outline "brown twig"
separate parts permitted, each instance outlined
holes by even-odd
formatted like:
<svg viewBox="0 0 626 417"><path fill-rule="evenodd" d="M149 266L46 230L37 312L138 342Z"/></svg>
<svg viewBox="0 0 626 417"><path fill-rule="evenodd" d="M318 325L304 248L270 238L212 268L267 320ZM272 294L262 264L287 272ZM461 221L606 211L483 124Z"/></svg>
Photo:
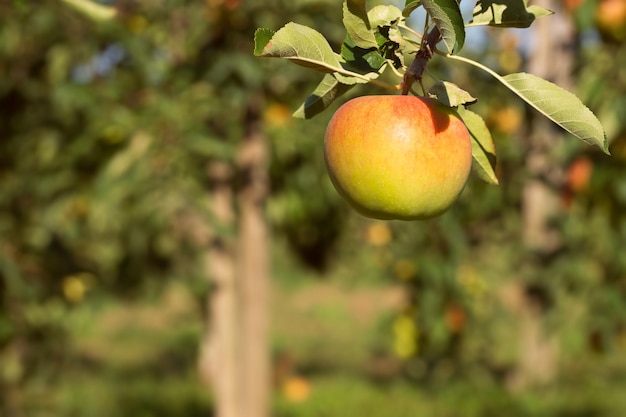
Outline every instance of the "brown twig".
<svg viewBox="0 0 626 417"><path fill-rule="evenodd" d="M423 42L413 61L407 70L403 78L402 89L402 94L406 96L409 92L413 83L418 82L421 84L423 74L425 70L429 60L433 57L435 46L439 41L441 37L439 29L435 27L424 37Z"/></svg>

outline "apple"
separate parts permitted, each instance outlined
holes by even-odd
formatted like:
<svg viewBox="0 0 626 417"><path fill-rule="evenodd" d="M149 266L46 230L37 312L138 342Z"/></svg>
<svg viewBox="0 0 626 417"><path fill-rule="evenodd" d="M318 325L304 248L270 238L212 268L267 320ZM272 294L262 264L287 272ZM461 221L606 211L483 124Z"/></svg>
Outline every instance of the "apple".
<svg viewBox="0 0 626 417"><path fill-rule="evenodd" d="M597 6L595 20L599 32L601 36L605 41L612 42L622 42L626 40L626 0L600 0Z"/></svg>
<svg viewBox="0 0 626 417"><path fill-rule="evenodd" d="M324 148L325 159L331 180L340 195L359 212L368 217L380 219L418 220L432 218L445 212L457 199L464 187L469 175L472 163L470 135L463 122L453 109L443 105L433 99L406 95L360 96L347 102L338 109L329 122L325 135Z"/></svg>
<svg viewBox="0 0 626 417"><path fill-rule="evenodd" d="M282 388L284 396L292 403L301 403L305 401L310 397L311 393L311 386L310 382L306 379L302 377L296 376L291 376L284 383Z"/></svg>
<svg viewBox="0 0 626 417"><path fill-rule="evenodd" d="M455 305L451 305L445 308L444 318L447 326L449 330L453 333L460 333L465 328L466 322L467 317L464 311L460 306Z"/></svg>
<svg viewBox="0 0 626 417"><path fill-rule="evenodd" d="M583 156L573 161L567 171L567 184L570 190L578 193L583 192L588 189L593 170L593 163L590 158Z"/></svg>
<svg viewBox="0 0 626 417"><path fill-rule="evenodd" d="M584 2L586 0L564 0L564 5L567 12L572 15L578 11Z"/></svg>

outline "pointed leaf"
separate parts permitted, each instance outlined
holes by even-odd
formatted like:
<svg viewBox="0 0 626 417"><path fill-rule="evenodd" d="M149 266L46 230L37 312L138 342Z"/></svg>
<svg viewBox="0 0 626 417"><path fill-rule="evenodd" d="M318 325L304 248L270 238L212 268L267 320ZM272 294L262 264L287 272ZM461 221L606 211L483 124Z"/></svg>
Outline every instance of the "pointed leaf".
<svg viewBox="0 0 626 417"><path fill-rule="evenodd" d="M535 19L541 17L548 16L554 14L554 12L552 11L536 5L531 5L527 7L527 11L530 15L534 16Z"/></svg>
<svg viewBox="0 0 626 417"><path fill-rule="evenodd" d="M345 0L343 6L343 22L348 34L354 42L356 46L366 49L378 46L375 36L370 24L365 6L365 0Z"/></svg>
<svg viewBox="0 0 626 417"><path fill-rule="evenodd" d="M470 134L472 142L472 156L473 158L472 169L478 177L487 183L497 185L499 182L495 172L496 160L495 146L490 133L483 119L477 114L461 107L458 111L466 126Z"/></svg>
<svg viewBox="0 0 626 417"><path fill-rule="evenodd" d="M322 34L309 27L295 23L290 22L278 31L267 41L268 30L258 30L255 34L255 55L263 57L275 57L288 59L297 64L324 72L338 72L342 71L342 67L337 55L333 51L328 42ZM262 47L262 42L267 40L266 44Z"/></svg>
<svg viewBox="0 0 626 417"><path fill-rule="evenodd" d="M255 31L254 38L254 42L255 46L254 51L255 56L261 56L265 47L269 42L275 33L273 30L265 28L259 28Z"/></svg>
<svg viewBox="0 0 626 417"><path fill-rule="evenodd" d="M340 83L332 74L327 74L315 90L296 111L293 115L294 117L308 119L320 113L324 110L337 98L352 88L353 86Z"/></svg>
<svg viewBox="0 0 626 417"><path fill-rule="evenodd" d="M445 81L437 81L430 89L428 93L431 97L435 98L443 104L449 107L456 107L467 104L467 105L475 103L478 100L470 94L453 83Z"/></svg>
<svg viewBox="0 0 626 417"><path fill-rule="evenodd" d="M465 39L465 31L463 19L458 4L456 0L421 0L421 2L428 13L435 23L441 34L443 42L446 48L446 52L452 54L458 53L462 49Z"/></svg>
<svg viewBox="0 0 626 417"><path fill-rule="evenodd" d="M503 27L528 28L536 18L552 14L554 12L535 5L527 6L527 0L491 0L478 0L473 12L473 19L468 26L474 26L485 25Z"/></svg>
<svg viewBox="0 0 626 417"><path fill-rule="evenodd" d="M590 144L600 147L605 153L609 153L606 137L601 123L591 111L572 93L552 83L534 75L526 73L516 73L501 77L504 85L505 85L534 108L573 135Z"/></svg>

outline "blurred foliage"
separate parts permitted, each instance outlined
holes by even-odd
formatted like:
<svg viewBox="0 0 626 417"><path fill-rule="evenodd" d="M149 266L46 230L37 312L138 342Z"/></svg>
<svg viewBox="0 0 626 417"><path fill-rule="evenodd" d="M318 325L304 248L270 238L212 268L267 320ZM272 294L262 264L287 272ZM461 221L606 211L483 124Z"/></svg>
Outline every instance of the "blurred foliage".
<svg viewBox="0 0 626 417"><path fill-rule="evenodd" d="M210 224L221 233L234 233L212 223L209 207L211 184L206 173L208 162L219 160L234 164L247 117L260 117L270 144L272 194L266 209L273 231L273 262L281 307L316 280L337 283L348 292L365 287L384 298L385 290L401 287L409 302L397 301L371 313L361 307L375 305L377 297L364 297L352 308L344 298L322 291L309 296L314 307L297 316L287 308L275 310L275 349L293 356L295 370L282 381L275 402L277 416L342 415L346 414L455 416L461 406L466 416L619 416L624 408L626 331L626 163L626 43L599 35L593 15L599 1L587 0L570 9L580 31L575 87L579 96L600 116L610 138L612 158L572 140L561 141L552 152L566 174L555 186L561 196L562 215L551 223L562 239L558 251L545 255L526 250L522 244L522 188L529 175L524 170L528 110L505 91L491 88L493 81L463 66L442 67L436 58L431 67L481 98L475 109L490 123L499 156L499 188L472 179L456 207L436 221L413 223L368 221L349 212L326 177L320 143L330 111L304 123L290 116L320 78L296 66L252 57L252 33L256 27L278 28L291 20L314 27L338 46L344 38L339 2L328 0L116 1L121 19L98 26L56 0L0 2L0 301L0 413L11 416L208 415L212 400L197 383L194 363L202 321L198 299L209 289L199 267L203 228ZM505 386L519 356L519 326L504 297L510 284L518 283L544 307L546 332L559 341L560 375L542 390L516 393ZM504 73L519 70L528 58L515 31L498 38L487 29L490 46L467 45L486 62ZM377 93L376 87L360 87L351 94Z"/></svg>
<svg viewBox="0 0 626 417"><path fill-rule="evenodd" d="M338 210L334 194L317 193L319 204L293 206L293 193L314 187L324 180L319 162L310 166L302 162L322 134L323 127L292 126L283 111L296 105L297 92L317 82L295 70L276 71L273 62L261 67L252 55L251 33L259 25L275 26L299 16L338 34L334 10L317 1L199 1L114 2L119 11L117 19L99 25L57 0L34 2L23 0L0 3L0 109L4 116L0 128L0 337L0 347L10 353L2 362L8 369L0 381L0 403L6 404L8 414L16 412L14 389L46 369L46 363L62 364L71 331L64 324L65 315L83 302L97 303L104 292L131 298L157 293L167 279L185 280L200 297L210 288L200 264L207 226L213 224L209 208L211 184L205 171L213 159L235 164L237 146L245 133L247 118L262 117L271 132L276 164L271 170L278 196L271 214L277 226L303 247L328 236L316 237L296 229ZM54 372L48 375L52 384L61 376ZM233 233L216 223L218 233ZM294 184L284 184L283 178L294 178Z"/></svg>
<svg viewBox="0 0 626 417"><path fill-rule="evenodd" d="M577 57L575 77L577 92L600 118L605 125L613 157L608 157L567 137L550 150L550 161L559 165L564 174L545 180L559 196L559 216L550 220L550 228L560 237L558 248L547 252L534 251L523 244L523 186L530 176L524 169L531 112L495 88L487 95L478 93L488 89L491 81L474 72L467 72L456 77L481 99L476 108L486 118L494 135L499 156L498 174L502 184L497 189L472 180L457 205L440 219L411 228L396 223L388 224L393 244L382 247L388 271L407 287L412 299L394 323L395 351L408 359L407 372L419 382L446 383L462 378L482 383L509 384L519 367L521 348L518 300L511 292L512 287L521 285L523 298L541 312L543 330L558 346L558 360L563 376L584 373L625 376L626 363L618 360L611 370L602 367L596 355L617 358L626 353L626 266L621 253L626 244L626 208L624 204L624 160L626 89L622 68L626 53L626 44L599 35L593 19L600 2L586 1L569 10L577 23ZM522 49L520 33L511 32L502 34L488 33L494 41L480 52L482 59L503 73L519 70L533 48ZM597 415L615 415L613 411L596 411ZM554 138L566 137L562 131L553 131ZM607 401L614 401L616 393L607 394Z"/></svg>

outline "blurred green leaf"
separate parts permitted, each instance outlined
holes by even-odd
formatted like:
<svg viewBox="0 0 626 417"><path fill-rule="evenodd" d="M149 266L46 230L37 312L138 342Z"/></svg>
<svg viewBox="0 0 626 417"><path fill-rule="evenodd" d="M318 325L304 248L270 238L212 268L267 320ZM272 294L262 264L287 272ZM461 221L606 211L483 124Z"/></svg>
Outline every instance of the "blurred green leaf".
<svg viewBox="0 0 626 417"><path fill-rule="evenodd" d="M96 21L103 22L109 21L117 16L117 9L112 7L103 5L90 0L61 0L86 16Z"/></svg>

